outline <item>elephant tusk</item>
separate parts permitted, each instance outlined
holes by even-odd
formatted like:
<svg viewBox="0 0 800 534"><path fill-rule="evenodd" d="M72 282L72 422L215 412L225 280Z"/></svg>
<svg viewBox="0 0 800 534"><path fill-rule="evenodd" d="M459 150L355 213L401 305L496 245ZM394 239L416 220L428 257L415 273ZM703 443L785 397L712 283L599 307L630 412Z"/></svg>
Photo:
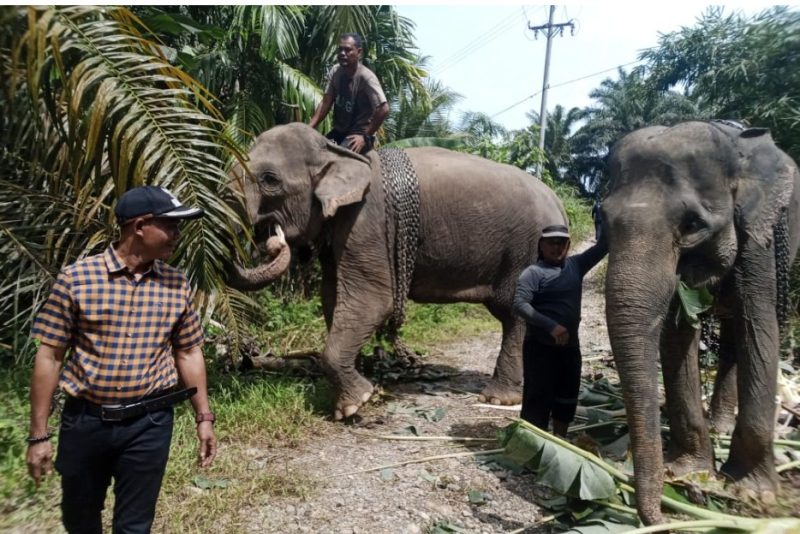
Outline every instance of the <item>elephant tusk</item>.
<svg viewBox="0 0 800 534"><path fill-rule="evenodd" d="M281 244L286 245L285 235L280 225L276 224L275 226L276 234L279 239Z"/></svg>

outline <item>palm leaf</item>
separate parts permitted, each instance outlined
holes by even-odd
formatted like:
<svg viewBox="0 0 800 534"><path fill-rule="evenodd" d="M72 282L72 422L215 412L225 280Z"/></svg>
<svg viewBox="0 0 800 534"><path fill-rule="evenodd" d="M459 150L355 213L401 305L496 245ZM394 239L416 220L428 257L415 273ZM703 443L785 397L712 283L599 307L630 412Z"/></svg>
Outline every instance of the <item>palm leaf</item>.
<svg viewBox="0 0 800 534"><path fill-rule="evenodd" d="M144 38L136 17L125 8L77 6L15 10L13 19L24 34L4 34L3 46L15 52L3 55L2 139L0 191L4 192L0 213L2 295L14 292L13 305L0 307L2 345L16 349L24 343L28 322L41 303L42 287L62 265L106 247L114 233L112 207L116 198L131 186L152 183L168 187L186 202L204 207L207 216L189 225L176 257L203 294L222 287L222 270L241 220L221 198L227 179L223 162L243 157L233 141L224 135L224 125L202 86L167 61L159 45Z"/></svg>

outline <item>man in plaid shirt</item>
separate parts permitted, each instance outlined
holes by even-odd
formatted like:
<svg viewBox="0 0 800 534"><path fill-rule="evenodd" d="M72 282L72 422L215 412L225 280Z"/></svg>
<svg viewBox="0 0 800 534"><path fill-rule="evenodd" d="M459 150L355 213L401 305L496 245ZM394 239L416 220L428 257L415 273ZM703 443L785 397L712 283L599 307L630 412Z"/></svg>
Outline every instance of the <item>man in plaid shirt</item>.
<svg viewBox="0 0 800 534"><path fill-rule="evenodd" d="M102 533L101 515L108 486L114 478L114 532L149 532L168 457L173 425L173 404L190 396L196 416L199 445L198 462L203 468L211 464L216 454L216 442L207 395L205 363L202 352L203 334L199 318L192 305L191 288L183 273L163 262L171 256L180 236L179 222L203 216L202 209L186 207L164 188L149 186L133 188L122 196L115 210L122 238L103 253L77 261L60 272L47 301L36 318L31 336L41 342L35 359L31 390L31 424L27 455L28 470L36 483L51 470L53 454L47 424L51 401L57 386L66 393L55 465L62 478L62 516L67 532ZM185 389L176 391L179 375Z"/></svg>

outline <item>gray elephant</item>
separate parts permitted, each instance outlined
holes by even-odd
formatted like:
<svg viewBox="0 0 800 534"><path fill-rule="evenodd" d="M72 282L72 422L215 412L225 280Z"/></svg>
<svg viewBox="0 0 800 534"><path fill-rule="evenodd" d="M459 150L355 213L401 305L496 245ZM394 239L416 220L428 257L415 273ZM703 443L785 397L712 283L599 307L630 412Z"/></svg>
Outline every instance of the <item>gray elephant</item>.
<svg viewBox="0 0 800 534"><path fill-rule="evenodd" d="M721 380L738 388L738 412L729 457L721 469L730 480L760 492L774 492L778 488L771 443L774 427L774 405L779 354L778 281L785 281L798 245L798 211L800 175L794 161L776 147L766 129L743 129L733 122L685 122L669 128L660 126L644 128L625 136L613 149L609 159L611 182L602 209L610 243L606 287L608 331L623 389L632 444L638 512L647 524L661 522L660 500L664 466L662 456L658 386L658 358L660 354L671 431L667 459L673 473L680 474L692 470L713 470L713 452L702 407L697 355L699 333L684 320L676 320L678 309L676 290L679 279L694 288L705 286L717 294L723 351L732 353L735 363L722 366Z"/></svg>
<svg viewBox="0 0 800 534"><path fill-rule="evenodd" d="M550 224L566 224L566 214L558 197L538 179L514 167L439 148L419 148L374 152L364 157L337 146L306 125L295 123L276 127L261 134L249 154L249 173L233 170L235 188L243 194L251 222L258 228L278 224L290 245L312 245L319 251L322 273L321 298L328 332L322 356L323 367L336 392L334 419L352 416L371 395L374 387L356 370L355 361L360 348L387 319L402 320L402 304L407 296L415 301L434 303L468 302L483 303L502 324L502 343L492 379L481 392L484 399L499 404L517 404L521 398L521 345L525 326L511 311L517 275L534 259L541 228ZM287 263L285 246L275 259L253 269L237 268L228 284L246 290L259 289L279 276ZM383 166L391 175L384 180Z"/></svg>

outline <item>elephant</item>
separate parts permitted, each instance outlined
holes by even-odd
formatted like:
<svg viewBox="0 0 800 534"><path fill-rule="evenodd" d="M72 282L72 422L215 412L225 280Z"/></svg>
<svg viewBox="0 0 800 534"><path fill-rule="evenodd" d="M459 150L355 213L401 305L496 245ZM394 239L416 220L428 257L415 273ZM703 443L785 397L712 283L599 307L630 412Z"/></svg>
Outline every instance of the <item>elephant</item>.
<svg viewBox="0 0 800 534"><path fill-rule="evenodd" d="M231 188L241 196L259 241L258 228L279 226L292 248L311 246L318 254L322 272L321 298L327 333L320 363L336 394L334 420L350 417L370 398L374 386L356 370L356 358L362 346L407 297L417 302L438 303L468 302L482 303L502 325L502 342L492 378L482 390L481 399L498 404L518 404L521 399L521 348L525 324L511 312L517 276L535 257L542 228L551 224L567 224L567 215L557 195L539 179L517 168L470 155L432 146L395 150L394 157L406 157L416 175L418 208L402 210L386 202L387 194L380 154L374 150L363 156L334 144L305 123L289 123L262 132L249 152L249 166L232 169ZM279 277L286 264L285 246L275 258L250 269L235 265L228 285L244 290L259 289ZM404 265L398 266L395 237L413 229L418 236L404 254Z"/></svg>
<svg viewBox="0 0 800 534"><path fill-rule="evenodd" d="M658 360L660 354L670 435L666 461L673 474L714 469L713 450L702 404L697 356L699 333L685 318L677 319L680 305L676 292L679 280L693 288L707 287L715 296L714 310L720 318L721 352L731 355L723 360L717 383L730 387L712 402L712 411L738 399L738 410L729 456L720 469L729 481L762 494L778 491L772 448L779 351L778 290L781 281L788 283L788 267L795 257L799 238L800 173L795 162L775 145L767 129L747 128L729 121L687 121L670 127L651 126L630 133L614 144L608 158L610 181L601 209L610 248L606 280L606 314L610 341L622 387L631 438L638 514L647 525L662 522L660 503L664 472L659 411Z"/></svg>

